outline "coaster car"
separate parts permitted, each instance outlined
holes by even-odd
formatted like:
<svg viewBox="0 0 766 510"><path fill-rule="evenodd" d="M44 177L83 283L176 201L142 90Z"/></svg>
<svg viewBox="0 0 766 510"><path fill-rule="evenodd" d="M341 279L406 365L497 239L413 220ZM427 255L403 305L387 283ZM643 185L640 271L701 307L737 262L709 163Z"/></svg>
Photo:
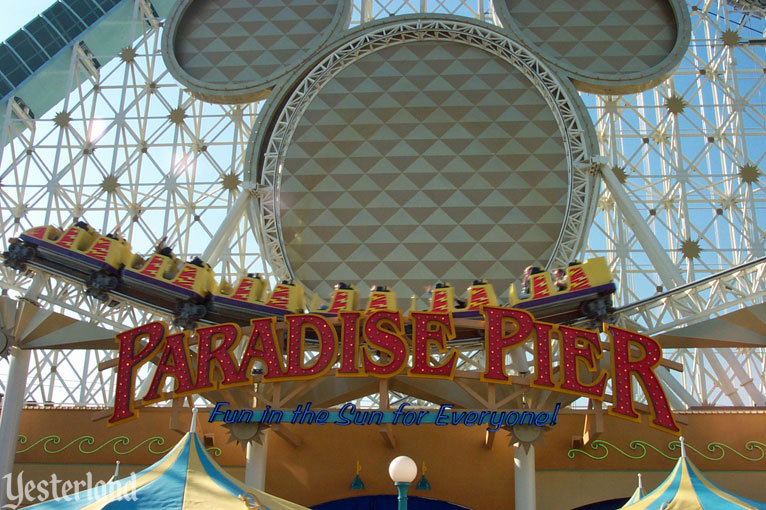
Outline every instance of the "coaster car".
<svg viewBox="0 0 766 510"><path fill-rule="evenodd" d="M616 290L605 259L598 256L583 263L572 263L565 269L558 269L551 273L532 266L526 268L522 283L522 288L517 290L514 284L509 287L509 306L527 310L534 314L537 319L557 323L565 323L584 318L595 320L605 320L613 311L611 296ZM481 318L480 310L482 305L497 306L498 302L492 285L483 280L476 280L468 290L468 302L455 298L454 288L448 283L437 283L431 290L431 298L429 311L442 312L452 312L454 318Z"/></svg>
<svg viewBox="0 0 766 510"><path fill-rule="evenodd" d="M84 222L79 221L63 232L52 226L34 227L21 234L19 238L10 240L8 251L4 252L5 264L15 269L23 271L27 269L27 265L54 273L86 285L88 294L105 301L109 301L108 294L120 286L121 270L132 257L130 246L119 234L101 235Z"/></svg>
<svg viewBox="0 0 766 510"><path fill-rule="evenodd" d="M360 298L359 293L354 286L342 282L335 285L333 293L330 298L330 305L322 307L318 306L318 299L316 295L312 302L310 309L311 313L315 313L328 317L333 318L337 317L338 313L345 311L362 311L359 307ZM394 311L399 310L397 303L397 296L388 286L376 285L371 287L370 294L366 306L363 311L368 314L377 311L383 310Z"/></svg>
<svg viewBox="0 0 766 510"><path fill-rule="evenodd" d="M367 314L375 311L384 310L394 311L398 310L396 294L387 286L378 285L371 288L371 291L365 311Z"/></svg>
<svg viewBox="0 0 766 510"><path fill-rule="evenodd" d="M491 306L498 306L498 301L493 286L483 279L481 280L475 280L472 285L467 289L468 301L466 301L456 298L454 294L454 287L447 282L438 282L431 290L431 301L429 311L440 312L452 312L454 318L477 318L481 316L481 307L486 305Z"/></svg>
<svg viewBox="0 0 766 510"><path fill-rule="evenodd" d="M253 317L305 312L305 301L303 288L290 282L282 282L264 299L267 283L257 275L250 274L240 279L235 286L223 285L219 290L212 268L198 257L188 262L180 261L168 246L158 249L146 259L131 252L130 245L117 234L101 235L84 222L78 222L65 231L50 226L36 227L23 232L18 239L11 239L7 251L3 253L6 265L20 271L30 268L46 271L84 285L88 294L105 301L116 303L112 297L120 297L173 315L175 324L184 328L193 328L197 322L218 323L231 321L246 325Z"/></svg>
<svg viewBox="0 0 766 510"><path fill-rule="evenodd" d="M359 305L360 299L358 291L353 284L348 284L340 282L335 285L329 300L329 305L319 305L320 298L318 294L315 294L309 307L310 312L332 318L337 317L338 313L348 311L354 311L359 310Z"/></svg>
<svg viewBox="0 0 766 510"><path fill-rule="evenodd" d="M551 272L530 270L519 290L512 284L509 290L509 306L524 309L534 314L537 319L550 322L564 323L583 318L595 320L605 320L613 311L611 295L617 290L606 261L603 257L597 257L582 263L576 262L570 263L568 267L555 270L552 276Z"/></svg>
<svg viewBox="0 0 766 510"><path fill-rule="evenodd" d="M212 268L198 257L182 264L169 248L165 247L155 252L146 261L140 255L134 255L133 260L123 270L123 286L115 293L130 299L173 312L175 325L190 329L207 314L209 295L218 288Z"/></svg>
<svg viewBox="0 0 766 510"><path fill-rule="evenodd" d="M50 272L84 285L88 294L107 303L116 303L112 297L120 297L174 315L174 324L191 329L199 322L214 323L235 322L246 326L253 317L278 316L305 312L306 307L304 288L290 281L282 281L267 295L267 282L258 275L248 274L240 278L233 286L223 282L219 289L211 267L198 257L182 263L167 246L159 249L146 259L131 252L130 245L117 234L102 235L81 220L64 231L51 226L35 227L10 240L8 250L3 253L5 264L20 271L32 268ZM509 306L529 310L540 320L565 324L580 319L604 320L613 312L611 295L616 289L605 259L599 257L550 272L531 266L525 269L520 289L512 284L509 290ZM449 283L438 283L431 291L429 311L452 313L455 318L481 318L482 306L499 306L492 284L477 279L468 289L466 301L460 300ZM317 297L312 301L311 312L334 318L342 311L398 310L396 294L387 286L373 286L365 308L361 310L359 293L352 284L338 283L327 306L319 307Z"/></svg>
<svg viewBox="0 0 766 510"><path fill-rule="evenodd" d="M306 307L304 288L289 281L284 281L277 285L264 301L263 299L267 286L266 281L259 276L251 273L243 277L232 287L224 286L210 296L209 311L204 322L234 322L244 325L249 324L250 319L258 317L275 316L281 317L288 314L303 313Z"/></svg>

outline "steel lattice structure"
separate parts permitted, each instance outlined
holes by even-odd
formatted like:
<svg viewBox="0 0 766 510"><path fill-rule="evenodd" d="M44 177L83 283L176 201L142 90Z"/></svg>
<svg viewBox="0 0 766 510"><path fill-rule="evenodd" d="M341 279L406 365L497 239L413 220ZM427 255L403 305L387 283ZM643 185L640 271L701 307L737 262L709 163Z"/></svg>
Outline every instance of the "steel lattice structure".
<svg viewBox="0 0 766 510"><path fill-rule="evenodd" d="M756 40L764 36L763 10L756 3L719 0L690 0L693 28L691 47L675 76L658 87L640 94L612 97L582 95L596 123L603 160L600 170L605 179L597 216L582 256L607 256L618 283L619 320L655 334L762 301L766 288L763 263L766 219L765 157L766 135L766 53ZM27 228L43 224L65 225L82 218L103 231L120 230L136 252L148 252L164 238L181 258L202 254L220 239L215 235L225 223L233 231L214 268L228 280L249 271L271 275L269 246L237 205L240 194L252 192L244 181L245 149L261 103L238 106L215 105L195 99L171 79L160 56L161 20L152 17L143 0L136 0L135 42L117 55L94 55L108 64L94 70L91 56L75 51L69 70L72 92L50 111L31 119L12 100L0 136L0 231L3 244ZM766 405L766 354L763 349L676 349L664 354L684 365L685 371L677 380L667 375L678 405ZM107 405L112 391L111 372L99 370L99 365L114 355L97 351L36 351L28 391L29 399L67 405ZM51 279L43 286L40 305L119 330L151 320L156 315L124 304L110 307L90 298L68 282ZM396 14L441 12L494 21L490 0L457 1L356 0L349 23L355 25ZM31 278L3 267L0 284L9 295L22 296ZM4 387L8 362L0 360L0 392ZM381 396L373 393L366 403L374 405ZM462 364L471 365L471 356L463 353ZM393 394L386 401L407 397Z"/></svg>

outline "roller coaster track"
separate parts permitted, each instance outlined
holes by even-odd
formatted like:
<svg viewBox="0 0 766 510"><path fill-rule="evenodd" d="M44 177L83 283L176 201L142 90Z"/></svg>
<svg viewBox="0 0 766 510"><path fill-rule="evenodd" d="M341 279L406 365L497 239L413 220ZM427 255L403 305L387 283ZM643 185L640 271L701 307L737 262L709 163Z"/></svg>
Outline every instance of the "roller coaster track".
<svg viewBox="0 0 766 510"><path fill-rule="evenodd" d="M661 333L682 326L688 325L758 302L766 295L766 257L762 257L710 276L675 288L646 299L621 307L615 311L617 324L639 330L648 335Z"/></svg>
<svg viewBox="0 0 766 510"><path fill-rule="evenodd" d="M762 301L766 291L766 258L759 258L724 271L620 308L615 311L616 322L625 327L638 330L650 335L662 334L676 328L691 325ZM764 349L754 348L742 348L690 349L676 349L670 358L684 364L683 385L674 380L664 378L687 407L714 404L723 397L735 405L750 405L766 406L766 392L763 379L760 375L764 362Z"/></svg>
<svg viewBox="0 0 766 510"><path fill-rule="evenodd" d="M651 334L658 334L680 326L691 324L757 302L766 294L765 284L766 258L760 258L714 275L620 308L614 314L619 325ZM707 400L702 389L697 387L700 377L719 381L714 394L724 395L735 405L746 405L747 398L757 405L766 404L763 388L749 376L748 364L758 364L762 356L759 349L751 349L747 352L736 352L730 349L702 349L700 356L708 360L704 369L694 360L696 349L679 349L669 354L671 359L685 365L684 382L678 380L676 376L664 372L660 375L671 391L676 408L693 407L705 404ZM88 310L95 300L85 299L75 302L65 298L73 293L82 295L83 285L48 269L34 268L49 277L48 290L40 298L56 307L65 308L91 321L102 315L101 322L105 322L119 330L141 321L142 310L155 320L165 315L149 303L121 300L108 308L116 320L104 320L104 310ZM718 361L716 354L726 360L726 367ZM130 313L130 309L140 313L136 316ZM466 356L471 357L470 352L464 352ZM740 388L746 393L740 395ZM739 388L734 385L739 380Z"/></svg>
<svg viewBox="0 0 766 510"><path fill-rule="evenodd" d="M650 335L662 333L678 327L685 326L758 302L766 295L766 256L737 266L730 269L670 290L649 298L618 308L614 313L616 324L643 332ZM169 313L148 302L137 302L135 298L128 300L121 296L112 296L118 300L114 304L118 308L136 306L140 309L164 315ZM35 267L35 271L42 271L51 277L73 285L82 290L84 285L48 268ZM92 319L93 315L71 306L62 306L73 312L82 314ZM54 298L51 303L60 306L65 304Z"/></svg>

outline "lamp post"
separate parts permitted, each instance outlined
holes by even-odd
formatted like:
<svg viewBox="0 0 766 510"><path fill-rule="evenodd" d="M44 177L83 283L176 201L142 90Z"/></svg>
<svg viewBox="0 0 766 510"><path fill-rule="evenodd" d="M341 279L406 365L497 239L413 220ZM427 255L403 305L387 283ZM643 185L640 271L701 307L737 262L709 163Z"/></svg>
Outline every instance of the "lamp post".
<svg viewBox="0 0 766 510"><path fill-rule="evenodd" d="M408 488L417 475L417 465L412 459L406 456L400 456L391 461L389 468L389 474L398 490L398 510L407 510L407 492Z"/></svg>

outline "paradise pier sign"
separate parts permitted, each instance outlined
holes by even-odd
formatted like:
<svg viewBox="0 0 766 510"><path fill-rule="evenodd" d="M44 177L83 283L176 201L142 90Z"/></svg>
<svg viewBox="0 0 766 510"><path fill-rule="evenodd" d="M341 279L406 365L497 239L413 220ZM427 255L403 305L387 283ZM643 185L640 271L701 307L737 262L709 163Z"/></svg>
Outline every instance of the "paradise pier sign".
<svg viewBox="0 0 766 510"><path fill-rule="evenodd" d="M452 313L410 312L407 325L400 311L340 312L335 320L316 314L285 315L283 328L278 328L276 317L254 318L250 323L252 330L242 349L243 334L237 324L221 324L197 328L195 332L196 350L190 349L190 332L169 334L165 322L153 322L118 334L119 354L114 412L108 423L115 424L137 417L135 383L138 368L151 360L155 361L151 382L141 401L148 404L168 398L161 391L169 377L174 380L173 397L254 383L252 369L257 360L264 368L261 383L314 379L325 375L335 366L334 377L365 377L390 378L404 373L411 378L454 379L459 353L449 342L457 336ZM655 370L662 360L661 346L650 337L604 323L611 360L610 371L598 367L604 351L598 331L540 322L523 310L493 306L483 306L485 367L479 378L487 384L513 384L505 363L507 352L531 341L535 353L534 370L529 383L531 387L605 401L607 384L611 378L611 415L640 422L633 400L633 377L640 383L652 418L650 425L674 434L680 433ZM307 366L303 357L309 347L317 355ZM552 341L558 339L558 363L554 365ZM437 362L431 355L438 352L441 356Z"/></svg>

